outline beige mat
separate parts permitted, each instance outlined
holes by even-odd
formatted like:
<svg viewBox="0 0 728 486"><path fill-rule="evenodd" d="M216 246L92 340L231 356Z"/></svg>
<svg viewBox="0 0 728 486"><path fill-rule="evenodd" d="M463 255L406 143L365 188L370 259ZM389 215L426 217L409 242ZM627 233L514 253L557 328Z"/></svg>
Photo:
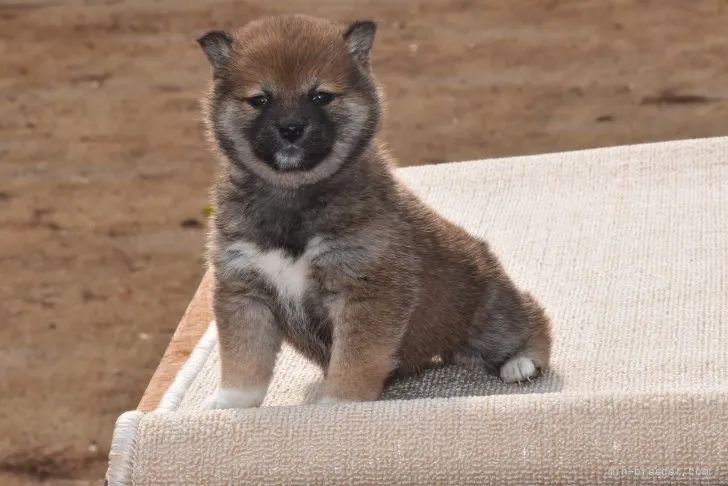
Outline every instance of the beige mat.
<svg viewBox="0 0 728 486"><path fill-rule="evenodd" d="M401 178L438 210L476 235L487 238L517 283L537 295L554 320L553 368L543 377L526 385L506 385L492 377L455 368L432 369L421 376L395 381L377 403L314 405L321 386L321 372L287 348L280 356L273 384L262 409L200 412L200 403L214 389L217 361L214 325L209 329L154 413L126 412L117 422L108 476L110 485L205 484L473 484L728 484L728 137L400 169Z"/></svg>

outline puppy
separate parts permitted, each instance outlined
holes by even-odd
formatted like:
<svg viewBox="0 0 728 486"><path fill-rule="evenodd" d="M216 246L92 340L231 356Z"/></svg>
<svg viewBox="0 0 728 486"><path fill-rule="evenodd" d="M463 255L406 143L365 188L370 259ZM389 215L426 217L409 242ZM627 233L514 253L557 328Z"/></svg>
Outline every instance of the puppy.
<svg viewBox="0 0 728 486"><path fill-rule="evenodd" d="M325 370L325 402L376 400L387 378L394 373L411 373L430 365L436 356L446 363L483 367L507 382L530 380L548 365L551 345L549 318L536 300L513 284L488 245L432 211L396 178L387 155L375 138L380 123L381 95L371 69L370 52L377 27L373 21L360 21L345 25L302 15L283 15L253 21L233 34L211 31L197 39L212 66L213 78L203 105L208 137L223 163L213 190L215 211L209 237L209 261L215 277L213 305L219 339L220 379L216 393L208 401L207 408L240 408L260 406L271 379L276 356L284 340Z"/></svg>

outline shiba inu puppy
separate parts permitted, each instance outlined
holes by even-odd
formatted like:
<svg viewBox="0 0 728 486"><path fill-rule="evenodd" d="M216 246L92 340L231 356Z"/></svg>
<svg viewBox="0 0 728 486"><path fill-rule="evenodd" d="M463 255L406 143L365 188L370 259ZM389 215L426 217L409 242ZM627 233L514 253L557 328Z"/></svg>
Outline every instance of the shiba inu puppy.
<svg viewBox="0 0 728 486"><path fill-rule="evenodd" d="M207 403L207 408L238 408L260 406L270 382L276 356L284 340L324 369L326 402L376 400L391 374L413 372L430 365L436 356L446 363L483 367L507 382L530 380L548 365L551 345L549 318L536 300L513 284L488 245L431 210L397 179L386 154L375 138L380 122L382 97L371 69L370 53L377 25L369 20L343 25L303 15L283 15L253 21L231 34L220 31L207 32L198 41L212 66L213 78L204 105L204 117L211 143L223 162L214 190L215 211L209 238L209 261L214 273L214 307L221 359L219 388Z"/></svg>

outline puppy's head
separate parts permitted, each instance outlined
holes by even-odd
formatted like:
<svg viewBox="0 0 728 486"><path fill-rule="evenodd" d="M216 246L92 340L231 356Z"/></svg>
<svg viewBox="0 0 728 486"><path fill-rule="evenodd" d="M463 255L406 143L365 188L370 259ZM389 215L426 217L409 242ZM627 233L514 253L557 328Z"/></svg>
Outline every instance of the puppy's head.
<svg viewBox="0 0 728 486"><path fill-rule="evenodd" d="M376 28L372 21L362 21L343 26L323 19L297 15L269 17L252 22L231 35L221 31L208 32L198 40L213 68L213 84L206 106L206 121L210 134L230 162L254 173L274 185L293 187L313 183L330 176L345 164L351 162L370 144L378 125L380 110L377 88L370 69L369 54Z"/></svg>

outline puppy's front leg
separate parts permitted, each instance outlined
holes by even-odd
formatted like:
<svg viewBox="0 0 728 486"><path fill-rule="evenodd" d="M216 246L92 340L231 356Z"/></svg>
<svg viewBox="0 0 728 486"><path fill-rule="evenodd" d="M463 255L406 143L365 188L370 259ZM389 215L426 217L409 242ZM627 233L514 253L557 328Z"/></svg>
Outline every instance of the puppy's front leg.
<svg viewBox="0 0 728 486"><path fill-rule="evenodd" d="M218 387L214 395L209 398L204 407L210 409L235 408L246 408L259 406L263 400L272 376L275 360L282 342L282 337L274 316L267 304L259 298L225 291L221 289L216 294L214 306L218 333L220 364L220 377Z"/></svg>
<svg viewBox="0 0 728 486"><path fill-rule="evenodd" d="M403 333L404 325L404 318L392 308L386 309L381 303L365 302L346 302L342 300L335 305L331 313L334 327L332 353L326 376L324 396L320 403L332 403L342 401L366 401L375 400L379 397L386 379L396 366L395 356Z"/></svg>

